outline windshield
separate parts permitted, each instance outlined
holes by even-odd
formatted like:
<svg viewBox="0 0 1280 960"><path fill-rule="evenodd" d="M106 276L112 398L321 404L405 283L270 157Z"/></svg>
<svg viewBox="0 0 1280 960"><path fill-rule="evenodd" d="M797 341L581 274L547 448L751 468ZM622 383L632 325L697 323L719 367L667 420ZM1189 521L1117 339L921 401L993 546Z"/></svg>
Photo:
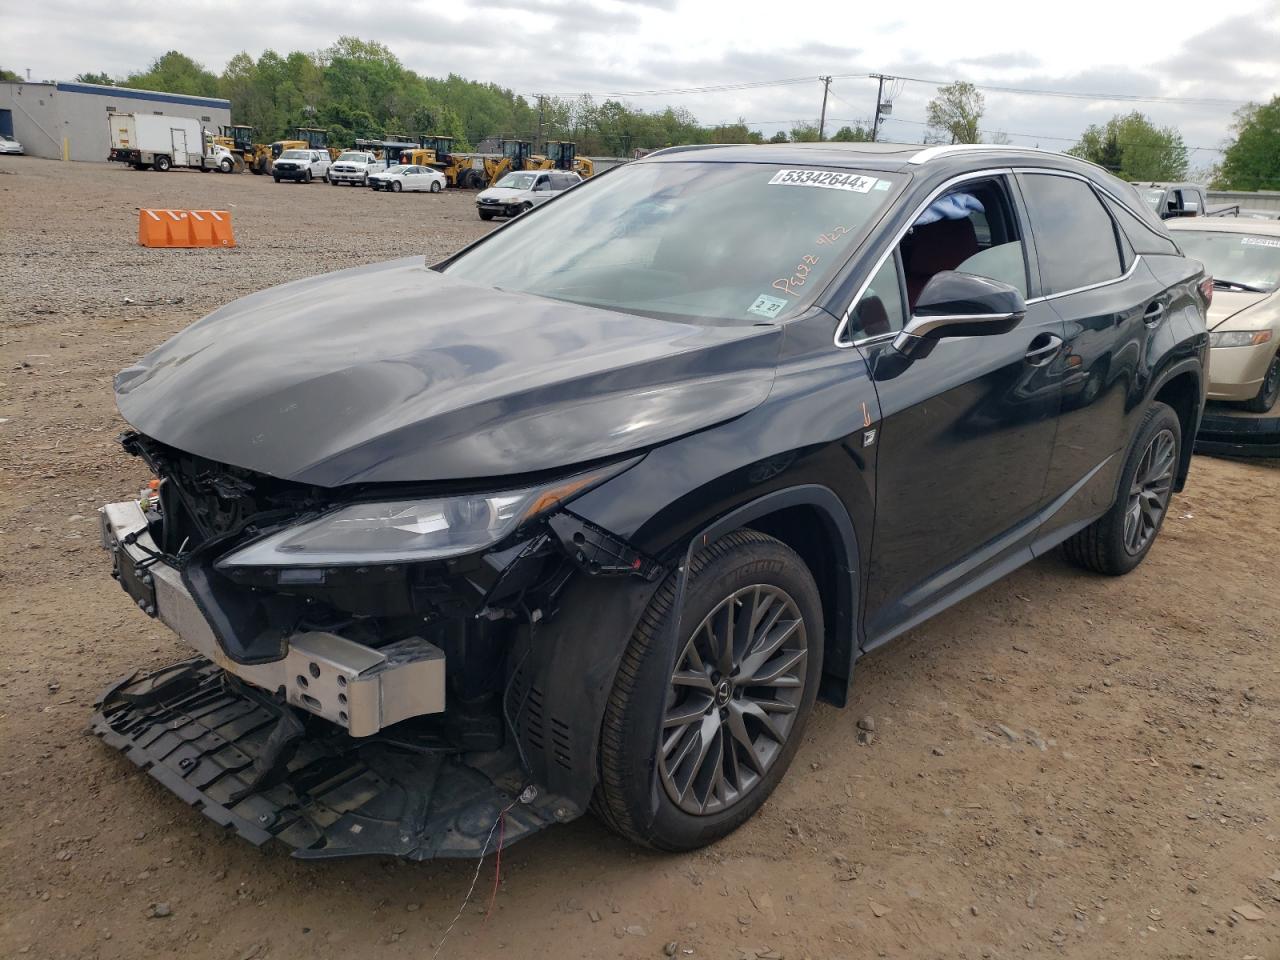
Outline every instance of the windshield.
<svg viewBox="0 0 1280 960"><path fill-rule="evenodd" d="M1178 230L1175 238L1186 256L1199 260L1204 264L1208 273L1219 283L1242 286L1270 293L1280 287L1280 236L1248 235L1238 233Z"/></svg>
<svg viewBox="0 0 1280 960"><path fill-rule="evenodd" d="M498 181L495 185L497 187L524 190L532 189L537 174L523 172L521 173L509 173Z"/></svg>
<svg viewBox="0 0 1280 960"><path fill-rule="evenodd" d="M282 153L281 159L309 159L309 155L307 151L294 149L296 150L287 150Z"/></svg>
<svg viewBox="0 0 1280 960"><path fill-rule="evenodd" d="M634 163L568 192L534 216L519 219L459 257L445 269L451 276L485 285L632 313L753 322L777 319L805 308L849 255L895 191L900 179L844 170L794 169L774 164L681 161Z"/></svg>
<svg viewBox="0 0 1280 960"><path fill-rule="evenodd" d="M367 163L370 159L369 155L361 152L344 152L338 156L338 161L346 161Z"/></svg>
<svg viewBox="0 0 1280 960"><path fill-rule="evenodd" d="M1145 202L1157 213L1161 212L1161 205L1165 192L1162 188L1149 188L1141 191L1142 196Z"/></svg>

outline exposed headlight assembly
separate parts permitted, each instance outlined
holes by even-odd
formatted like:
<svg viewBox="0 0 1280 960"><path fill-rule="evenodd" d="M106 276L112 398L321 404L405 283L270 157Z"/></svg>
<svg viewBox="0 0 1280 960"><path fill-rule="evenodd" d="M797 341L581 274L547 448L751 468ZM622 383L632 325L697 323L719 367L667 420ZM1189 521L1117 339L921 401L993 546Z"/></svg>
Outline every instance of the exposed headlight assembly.
<svg viewBox="0 0 1280 960"><path fill-rule="evenodd" d="M1210 347L1232 347L1255 346L1269 342L1272 338L1272 331L1268 329L1249 331L1215 331L1210 333Z"/></svg>
<svg viewBox="0 0 1280 960"><path fill-rule="evenodd" d="M412 500L378 501L349 504L314 519L275 532L227 555L216 563L218 567L340 566L425 561L466 555L500 542L526 521L535 518L638 462L634 459L549 484L496 493Z"/></svg>

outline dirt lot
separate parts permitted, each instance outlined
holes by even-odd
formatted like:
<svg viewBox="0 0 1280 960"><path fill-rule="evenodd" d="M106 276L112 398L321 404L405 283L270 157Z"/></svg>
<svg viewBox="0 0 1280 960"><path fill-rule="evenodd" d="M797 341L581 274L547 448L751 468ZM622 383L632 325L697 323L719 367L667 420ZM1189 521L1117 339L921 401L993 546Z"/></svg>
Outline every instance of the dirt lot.
<svg viewBox="0 0 1280 960"><path fill-rule="evenodd" d="M453 957L660 957L672 941L677 955L708 958L1024 957L1280 958L1280 583L1274 554L1280 533L1280 470L1275 465L1196 458L1190 488L1176 500L1160 542L1142 568L1120 581L1084 576L1054 556L1033 564L862 663L851 709L819 708L793 770L761 815L714 849L682 857L638 853L586 818L510 849L492 916L484 920L493 863L441 955ZM290 278L404 254L442 254L483 233L468 194L400 195L189 172L139 173L115 166L0 159L0 614L0 955L42 957L431 957L471 884L475 864L360 861L305 865L228 836L84 732L94 695L123 672L180 658L184 648L158 624L139 615L107 575L107 557L96 547L95 506L136 492L145 475L119 448L110 379L115 371L222 301ZM149 251L135 245L137 206L232 209L240 247L221 251ZM856 744L858 719L874 720L874 742Z"/></svg>

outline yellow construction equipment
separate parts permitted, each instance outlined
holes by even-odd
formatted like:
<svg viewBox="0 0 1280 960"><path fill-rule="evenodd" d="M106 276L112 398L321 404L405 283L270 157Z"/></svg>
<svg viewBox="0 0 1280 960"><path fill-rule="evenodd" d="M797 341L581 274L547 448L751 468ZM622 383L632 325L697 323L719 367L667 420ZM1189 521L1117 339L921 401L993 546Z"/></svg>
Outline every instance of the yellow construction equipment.
<svg viewBox="0 0 1280 960"><path fill-rule="evenodd" d="M399 159L401 163L434 167L444 175L450 187L466 187L471 185L472 174L478 175L478 171L473 171L471 159L454 153L453 148L455 140L451 137L431 135L418 137L419 147L401 151Z"/></svg>
<svg viewBox="0 0 1280 960"><path fill-rule="evenodd" d="M336 158L335 150L327 146L327 131L322 128L298 127L295 132L295 139L283 139L272 142L269 147L269 155L264 153L261 159L261 170L255 158L255 164L252 168L254 173L269 173L274 162L285 150L298 149L329 150L331 159Z"/></svg>
<svg viewBox="0 0 1280 960"><path fill-rule="evenodd" d="M572 141L546 141L546 158L549 165L544 168L576 172L584 179L591 177L594 173L594 163L588 158L576 156L576 143Z"/></svg>
<svg viewBox="0 0 1280 960"><path fill-rule="evenodd" d="M486 187L494 184L509 172L530 169L532 161L531 142L526 140L500 140L501 155L497 158L487 157L483 158L484 169L482 174L478 170L474 172L481 181L475 185Z"/></svg>
<svg viewBox="0 0 1280 960"><path fill-rule="evenodd" d="M259 148L266 149L261 145L255 145L253 141L254 128L249 125L221 125L218 135L214 137L214 142L228 149L236 159L236 168L234 172L241 173L247 168L252 168L253 161Z"/></svg>

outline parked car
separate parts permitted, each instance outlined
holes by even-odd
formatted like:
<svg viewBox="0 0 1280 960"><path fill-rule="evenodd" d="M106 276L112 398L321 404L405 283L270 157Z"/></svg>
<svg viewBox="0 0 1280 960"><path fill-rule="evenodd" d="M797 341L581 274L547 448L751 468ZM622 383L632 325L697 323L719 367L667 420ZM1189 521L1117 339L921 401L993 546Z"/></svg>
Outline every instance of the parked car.
<svg viewBox="0 0 1280 960"><path fill-rule="evenodd" d="M1132 182L1134 187L1147 205L1162 219L1209 216L1234 215L1239 207L1232 205L1220 205L1216 207L1209 207L1206 201L1207 192L1204 186L1191 183L1149 182Z"/></svg>
<svg viewBox="0 0 1280 960"><path fill-rule="evenodd" d="M1259 413L1270 411L1280 398L1280 223L1250 219L1216 218L1169 224L1174 238L1186 256L1202 261L1213 280L1216 293L1207 318L1210 330L1209 399L1239 403L1248 411Z"/></svg>
<svg viewBox="0 0 1280 960"><path fill-rule="evenodd" d="M517 218L431 268L417 256L298 281L221 308L117 375L116 402L132 429L122 441L159 479L155 492L103 508L103 533L130 601L175 629L199 656L106 693L93 729L194 807L258 843L277 836L309 858L376 852L415 858L485 854L500 819L507 843L594 809L618 834L663 850L693 849L727 835L764 804L797 753L816 699L844 705L857 659L1061 543L1069 560L1095 573L1122 575L1143 562L1187 473L1203 403L1211 284L1126 185L1083 160L1015 147L814 143L663 150L589 181L534 216Z"/></svg>
<svg viewBox="0 0 1280 960"><path fill-rule="evenodd" d="M368 175L384 171L387 165L372 152L358 151L345 151L338 156L329 169L329 182L336 185L344 183L366 187Z"/></svg>
<svg viewBox="0 0 1280 960"><path fill-rule="evenodd" d="M24 153L21 143L11 137L0 134L0 154L11 154L20 155Z"/></svg>
<svg viewBox="0 0 1280 960"><path fill-rule="evenodd" d="M328 150L318 149L289 149L283 151L273 164L272 169L273 178L277 183L284 179L309 183L316 179L328 179L331 160Z"/></svg>
<svg viewBox="0 0 1280 960"><path fill-rule="evenodd" d="M519 171L506 174L493 186L482 191L477 197L476 202L480 219L490 220L497 216L512 217L528 210L575 186L583 180L576 172L558 171Z"/></svg>
<svg viewBox="0 0 1280 960"><path fill-rule="evenodd" d="M429 166L406 164L397 164L380 173L369 176L369 186L375 190L384 190L392 192L415 191L439 192L448 184L444 174Z"/></svg>

